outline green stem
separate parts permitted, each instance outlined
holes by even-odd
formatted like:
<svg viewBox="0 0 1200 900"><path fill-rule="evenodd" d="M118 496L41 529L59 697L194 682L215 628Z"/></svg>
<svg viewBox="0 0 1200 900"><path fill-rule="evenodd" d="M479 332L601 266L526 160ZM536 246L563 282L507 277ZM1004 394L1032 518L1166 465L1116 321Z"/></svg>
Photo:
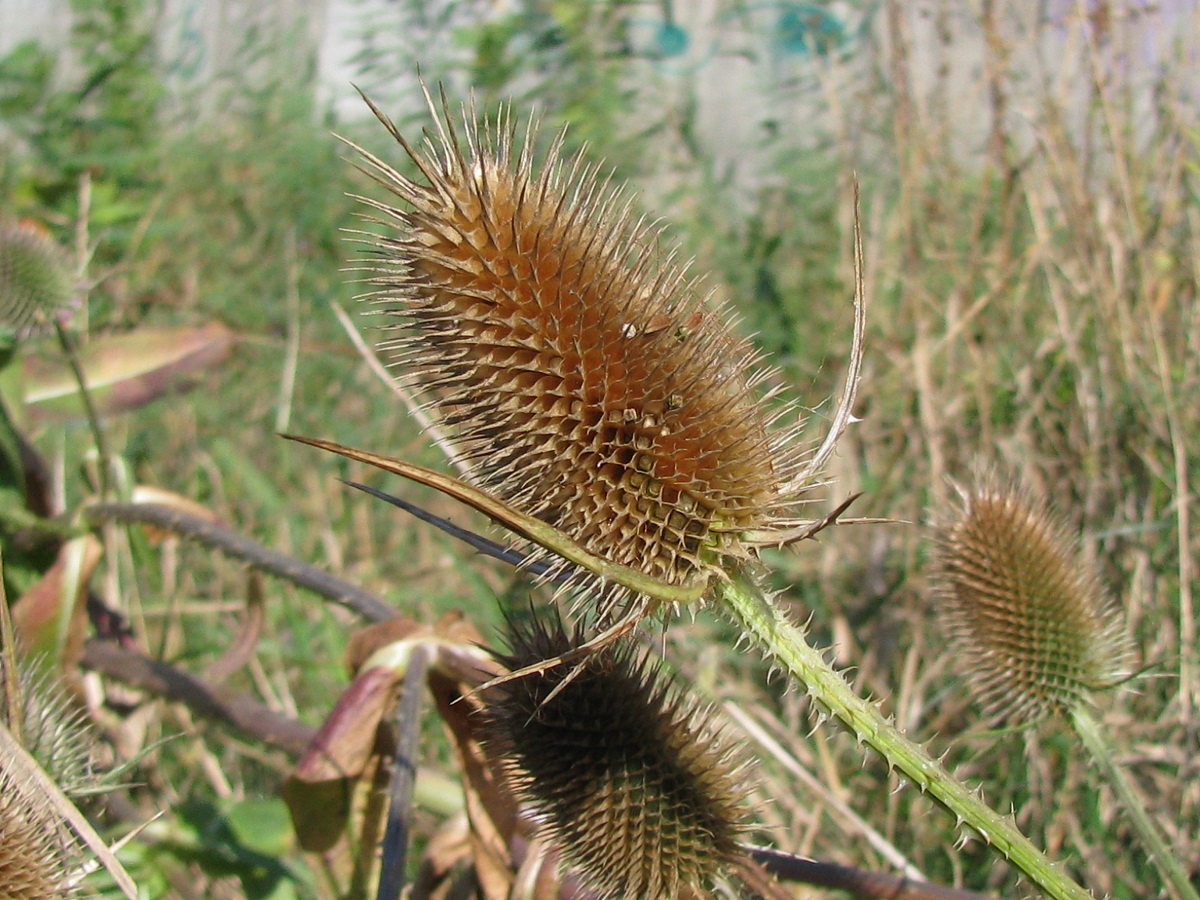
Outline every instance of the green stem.
<svg viewBox="0 0 1200 900"><path fill-rule="evenodd" d="M1109 743L1101 732L1097 722L1083 706L1072 709L1071 718L1073 727L1115 791L1123 807L1130 817L1141 839L1162 873L1167 878L1174 890L1174 895L1182 900L1200 900L1200 897L1161 833L1153 823L1133 785L1123 769L1115 761Z"/></svg>
<svg viewBox="0 0 1200 900"><path fill-rule="evenodd" d="M805 639L805 635L748 580L738 577L723 584L721 598L743 629L803 684L812 698L882 756L894 768L980 834L1054 900L1092 900L1090 895L1063 873L1017 829L1011 819L1001 816L949 773L923 749L900 733L875 705L856 695L850 686Z"/></svg>

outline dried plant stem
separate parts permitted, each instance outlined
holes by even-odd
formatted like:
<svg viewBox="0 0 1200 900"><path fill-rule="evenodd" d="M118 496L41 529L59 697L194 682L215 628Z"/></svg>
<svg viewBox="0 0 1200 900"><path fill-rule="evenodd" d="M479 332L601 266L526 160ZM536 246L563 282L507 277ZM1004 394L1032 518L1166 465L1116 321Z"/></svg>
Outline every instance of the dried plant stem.
<svg viewBox="0 0 1200 900"><path fill-rule="evenodd" d="M92 398L74 341L60 320L55 319L53 323L59 343L76 382L99 458L98 475L101 496L108 497L112 468L112 457L108 448L106 436L97 410Z"/></svg>
<svg viewBox="0 0 1200 900"><path fill-rule="evenodd" d="M1200 900L1199 895L1161 833L1151 820L1141 799L1126 773L1113 758L1112 749L1093 716L1082 706L1076 706L1071 713L1071 723L1082 742L1114 790L1145 846L1152 856L1161 873L1168 879L1174 896L1183 900Z"/></svg>
<svg viewBox="0 0 1200 900"><path fill-rule="evenodd" d="M296 230L294 225L288 229L285 237L286 275L286 311L287 315L284 363L280 381L280 393L275 422L275 431L287 431L289 426L295 397L295 384L301 345L301 332L299 274L300 265L298 260Z"/></svg>
<svg viewBox="0 0 1200 900"><path fill-rule="evenodd" d="M398 746L392 762L390 797L385 834L382 842L381 869L376 900L389 900L400 897L407 882L406 856L411 837L412 806L418 765L416 760L420 736L420 714L426 676L430 661L428 647L418 644L412 649L405 675L401 697L395 715L398 738Z"/></svg>
<svg viewBox="0 0 1200 900"><path fill-rule="evenodd" d="M1085 900L1092 896L1063 873L1017 829L1012 821L988 807L977 795L949 774L926 751L900 733L873 704L855 694L847 682L829 666L819 651L806 641L804 631L791 623L780 609L770 603L759 588L746 578L736 577L721 584L719 596L740 627L804 686L814 701L852 731L859 740L867 743L909 780L975 830L1051 897L1057 900Z"/></svg>
<svg viewBox="0 0 1200 900"><path fill-rule="evenodd" d="M288 555L264 546L225 527L164 505L140 503L96 503L84 508L83 513L89 522L100 523L108 521L134 522L151 524L217 549L229 556L245 560L255 567L310 590L351 610L371 621L383 621L395 615L395 610L374 594Z"/></svg>

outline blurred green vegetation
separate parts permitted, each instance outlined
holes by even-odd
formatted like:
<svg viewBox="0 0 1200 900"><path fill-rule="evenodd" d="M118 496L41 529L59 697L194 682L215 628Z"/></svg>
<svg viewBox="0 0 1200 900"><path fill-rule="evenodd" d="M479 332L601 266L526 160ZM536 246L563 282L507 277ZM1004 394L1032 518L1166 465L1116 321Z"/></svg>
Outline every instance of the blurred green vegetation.
<svg viewBox="0 0 1200 900"><path fill-rule="evenodd" d="M868 694L879 697L911 734L949 752L949 764L1097 893L1123 899L1157 895L1157 877L1063 729L987 735L950 668L925 596L923 523L981 461L1022 476L1075 525L1125 607L1141 659L1155 674L1108 699L1103 710L1147 799L1184 861L1200 858L1200 796L1195 791L1200 689L1192 592L1196 588L1193 490L1200 479L1200 327L1195 260L1200 258L1200 125L1181 50L1136 89L1116 61L1149 27L1134 16L1110 23L1044 20L1029 33L998 15L956 17L949 35L983 48L979 96L990 97L981 135L960 134L964 110L936 100L962 64L948 39L927 92L909 82L911 28L901 4L847 4L839 42L800 40L805 3L720 3L714 45L662 14L671 4L522 0L484 14L475 3L402 1L379 11L354 60L361 83L414 136L428 121L417 110L415 71L445 82L453 104L473 87L480 115L511 102L520 123L536 108L546 139L565 123L569 144L645 190L666 229L761 343L787 396L812 409L809 434L818 441L849 350L851 176L862 183L870 330L859 409L817 501L826 505L863 489L854 512L910 523L834 529L817 544L769 557L770 577ZM88 334L219 320L238 332L236 352L196 392L107 420L106 435L133 482L163 487L200 502L242 532L371 588L419 620L459 607L486 632L497 622L496 596L521 597L524 582L338 483L362 472L276 438L282 428L435 465L440 462L396 398L359 358L329 308L356 295L347 230L373 228L349 194L380 195L349 163L334 130L399 161L376 125L333 119L311 78L293 79L288 48L260 33L243 48L262 78L250 85L218 72L215 103L170 88L155 47L158 6L150 0L72 0L74 23L65 53L30 41L0 59L0 215L35 219L78 250L82 175L90 178L86 256ZM290 847L244 844L233 812L272 794L289 763L169 707L145 704L136 715L103 714L114 754L127 756L168 735L184 735L148 753L130 802L142 816L169 809L165 833L148 832L126 856L150 896L171 896L188 877L215 896L307 896L313 887ZM815 730L806 698L764 678L766 665L737 652L726 622L705 613L666 632L667 653L690 678L745 710L931 879L1014 896L1018 880L985 845L968 838L834 728ZM128 617L141 646L199 672L233 640L248 587L243 569L199 547L111 534L97 590ZM311 724L319 724L346 683L340 655L354 619L274 580L254 662L227 683ZM890 867L859 832L764 753L763 840L851 865ZM702 118L715 66L738 71L762 116L752 145L732 157ZM68 509L94 493L94 445L86 429L71 425L35 434ZM1083 62L1062 82L1025 76L1032 48L1067 28L1080 35L1060 45ZM478 522L436 495L371 479L457 521ZM426 765L452 774L447 748L429 728ZM288 345L297 339L300 356L291 382ZM370 341L378 322L358 316Z"/></svg>

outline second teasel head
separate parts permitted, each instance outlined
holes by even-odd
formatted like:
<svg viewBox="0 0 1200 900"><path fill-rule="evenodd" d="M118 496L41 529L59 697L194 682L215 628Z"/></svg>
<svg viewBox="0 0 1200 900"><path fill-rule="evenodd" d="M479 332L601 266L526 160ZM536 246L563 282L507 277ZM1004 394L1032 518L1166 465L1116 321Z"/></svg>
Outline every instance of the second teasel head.
<svg viewBox="0 0 1200 900"><path fill-rule="evenodd" d="M498 684L483 691L485 752L504 770L519 799L532 811L542 837L559 851L583 881L603 897L657 900L680 896L685 890L702 891L740 857L738 842L746 815L746 762L719 726L714 713L689 699L678 685L624 642L594 653L575 669L557 667ZM513 627L510 652L499 659L512 670L567 652L581 640L556 619Z"/></svg>
<svg viewBox="0 0 1200 900"><path fill-rule="evenodd" d="M53 319L67 311L75 300L75 285L66 253L41 226L29 221L6 221L0 217L0 334L8 332L20 338L51 330Z"/></svg>
<svg viewBox="0 0 1200 900"><path fill-rule="evenodd" d="M585 164L560 160L561 136L538 167L534 161L535 125L522 136L504 114L491 126L477 126L471 109L460 132L443 102L434 133L419 146L406 140L382 113L375 111L419 171L413 177L362 150L368 171L401 202L397 206L367 199L387 228L383 236L364 238L375 250L366 281L396 331L381 348L391 354L396 368L422 394L435 418L450 431L476 485L523 512L551 524L589 552L671 585L702 585L713 569L739 565L757 550L743 535L786 522L798 496L794 481L802 461L791 431L777 429L758 389L764 377L751 344L733 333L727 318L661 242L658 231L633 218L630 203ZM613 621L635 601L627 590L585 582L598 601L599 619ZM557 559L529 544L530 555L559 568Z"/></svg>
<svg viewBox="0 0 1200 900"><path fill-rule="evenodd" d="M1061 518L1030 492L990 474L962 493L961 507L947 514L938 528L933 581L935 599L959 667L975 689L986 712L993 720L1020 723L1067 712L1090 701L1095 692L1115 686L1126 678L1129 649L1120 612Z"/></svg>

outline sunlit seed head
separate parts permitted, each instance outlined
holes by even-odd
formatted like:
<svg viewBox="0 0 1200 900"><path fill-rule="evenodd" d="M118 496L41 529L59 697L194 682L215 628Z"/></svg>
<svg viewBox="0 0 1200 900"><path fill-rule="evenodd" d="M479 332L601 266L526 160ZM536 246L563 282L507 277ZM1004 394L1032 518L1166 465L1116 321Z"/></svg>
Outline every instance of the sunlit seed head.
<svg viewBox="0 0 1200 900"><path fill-rule="evenodd" d="M0 223L0 332L8 332L23 337L52 328L53 318L69 307L74 298L74 286L65 253L43 230L29 223Z"/></svg>
<svg viewBox="0 0 1200 900"><path fill-rule="evenodd" d="M73 896L69 874L79 858L78 847L47 804L43 806L23 787L16 784L5 766L0 762L0 895L9 900L59 900Z"/></svg>
<svg viewBox="0 0 1200 900"><path fill-rule="evenodd" d="M943 623L953 644L955 660L975 689L984 708L993 719L1017 723L1068 711L1088 702L1096 691L1114 686L1126 677L1129 652L1119 608L1109 598L1092 566L1082 556L1067 528L1045 505L1025 491L989 476L963 495L963 505L939 527L933 584Z"/></svg>
<svg viewBox="0 0 1200 900"><path fill-rule="evenodd" d="M438 118L437 132L417 148L380 116L420 171L413 179L364 151L373 176L403 202L397 207L369 200L389 230L369 239L378 257L369 267L372 298L393 318L394 336L383 345L398 372L422 392L435 416L454 436L477 484L521 510L549 522L590 552L670 584L699 584L713 566L734 566L753 554L738 532L771 526L797 501L790 482L801 462L790 433L775 431L756 387L762 379L753 347L732 332L727 318L659 241L658 231L634 219L629 204L588 166L560 161L561 138L540 168L534 166L535 125L521 139L505 114L492 126L476 126L472 110L460 135L448 114ZM625 610L632 598L620 589L596 589L601 620Z"/></svg>
<svg viewBox="0 0 1200 900"><path fill-rule="evenodd" d="M701 891L740 854L736 843L745 817L745 763L716 721L714 713L687 698L679 687L625 643L591 655L578 671L561 666L498 685L484 693L486 753L499 760L522 802L533 812L543 836L579 874L579 878L605 898L674 899L685 888ZM580 642L557 621L514 627L511 652L501 660L513 670L562 653ZM554 698L546 700L569 677L569 682Z"/></svg>

